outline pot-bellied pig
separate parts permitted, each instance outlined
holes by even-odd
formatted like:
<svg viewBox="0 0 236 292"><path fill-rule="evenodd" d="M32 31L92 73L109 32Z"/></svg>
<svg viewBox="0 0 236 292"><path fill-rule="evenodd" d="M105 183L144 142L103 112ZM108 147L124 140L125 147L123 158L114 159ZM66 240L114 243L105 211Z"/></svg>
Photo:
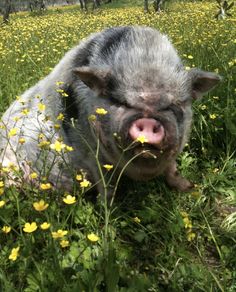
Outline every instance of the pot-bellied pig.
<svg viewBox="0 0 236 292"><path fill-rule="evenodd" d="M191 183L177 172L176 159L188 139L192 118L191 101L200 97L211 89L221 80L217 74L194 69L186 71L177 53L166 36L152 28L139 26L126 26L110 28L92 35L67 53L50 74L27 91L9 107L3 116L0 145L2 165L5 166L12 162L20 166L26 177L30 172L35 171L44 176L56 187L71 187L75 173L82 172L93 184L97 184L99 193L104 192L104 186L101 182L101 169L110 179L108 189L110 193L120 172L135 180L149 180L161 174L165 176L168 185L181 191L186 191L193 187ZM114 166L109 172L103 165Z"/></svg>

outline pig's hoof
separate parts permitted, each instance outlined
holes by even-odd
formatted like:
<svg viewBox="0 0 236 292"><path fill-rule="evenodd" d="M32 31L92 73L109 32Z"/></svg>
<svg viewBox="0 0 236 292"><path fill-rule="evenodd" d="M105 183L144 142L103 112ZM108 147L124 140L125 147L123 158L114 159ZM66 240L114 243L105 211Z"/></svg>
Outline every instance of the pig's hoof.
<svg viewBox="0 0 236 292"><path fill-rule="evenodd" d="M170 176L166 178L167 180L168 185L172 188L173 188L178 191L185 192L191 191L194 187L194 184L188 180L179 175L176 172L174 176Z"/></svg>
<svg viewBox="0 0 236 292"><path fill-rule="evenodd" d="M187 192L191 191L194 187L194 184L186 179L182 178L176 185L175 189L182 192Z"/></svg>

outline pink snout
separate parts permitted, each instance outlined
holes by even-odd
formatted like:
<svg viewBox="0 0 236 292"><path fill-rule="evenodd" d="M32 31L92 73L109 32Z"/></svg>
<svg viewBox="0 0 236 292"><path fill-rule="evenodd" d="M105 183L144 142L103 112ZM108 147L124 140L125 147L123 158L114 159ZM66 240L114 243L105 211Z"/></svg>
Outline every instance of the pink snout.
<svg viewBox="0 0 236 292"><path fill-rule="evenodd" d="M150 118L142 118L133 122L129 130L129 134L130 136L134 141L141 136L146 138L148 144L152 144L153 145L161 143L164 138L165 134L165 131L163 125L158 121L154 119Z"/></svg>

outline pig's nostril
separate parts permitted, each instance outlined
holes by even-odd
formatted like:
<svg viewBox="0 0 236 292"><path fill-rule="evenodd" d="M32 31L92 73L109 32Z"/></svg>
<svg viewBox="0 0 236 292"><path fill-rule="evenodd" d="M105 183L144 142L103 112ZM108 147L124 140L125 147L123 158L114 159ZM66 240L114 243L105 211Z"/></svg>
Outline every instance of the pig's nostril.
<svg viewBox="0 0 236 292"><path fill-rule="evenodd" d="M138 126L138 130L142 132L144 130L143 126Z"/></svg>
<svg viewBox="0 0 236 292"><path fill-rule="evenodd" d="M153 129L153 133L158 133L160 131L161 127L160 123L159 125L154 127Z"/></svg>

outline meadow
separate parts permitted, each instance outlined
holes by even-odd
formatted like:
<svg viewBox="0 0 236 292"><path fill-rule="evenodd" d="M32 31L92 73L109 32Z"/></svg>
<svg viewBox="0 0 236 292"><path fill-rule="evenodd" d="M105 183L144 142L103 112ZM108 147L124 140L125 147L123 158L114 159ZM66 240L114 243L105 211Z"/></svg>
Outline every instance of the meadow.
<svg viewBox="0 0 236 292"><path fill-rule="evenodd" d="M81 12L78 6L62 7L51 9L40 15L33 15L26 12L12 15L9 25L0 25L0 108L2 113L14 99L19 98L21 93L49 73L67 51L91 33L100 31L104 28L120 25L145 25L153 27L168 35L182 58L187 69L197 67L220 74L223 78L222 83L213 91L194 104L194 122L190 139L178 161L180 171L195 183L195 189L188 194L173 191L168 188L161 177L145 184L124 180L118 195L109 207L106 201L97 200L89 194L90 184L81 174L76 175L74 192L69 194L61 190L54 191L43 176L37 184L26 184L16 166L1 167L0 190L0 291L196 291L236 291L236 157L235 153L236 131L236 9L234 8L232 17L217 21L214 17L217 10L215 3L211 1L181 2L170 2L165 12L144 14L141 5L135 6L134 1L127 7L119 7L117 0L114 5L89 13ZM19 187L7 186L6 180L13 175L21 182ZM39 180L37 173L31 173L31 179Z"/></svg>

